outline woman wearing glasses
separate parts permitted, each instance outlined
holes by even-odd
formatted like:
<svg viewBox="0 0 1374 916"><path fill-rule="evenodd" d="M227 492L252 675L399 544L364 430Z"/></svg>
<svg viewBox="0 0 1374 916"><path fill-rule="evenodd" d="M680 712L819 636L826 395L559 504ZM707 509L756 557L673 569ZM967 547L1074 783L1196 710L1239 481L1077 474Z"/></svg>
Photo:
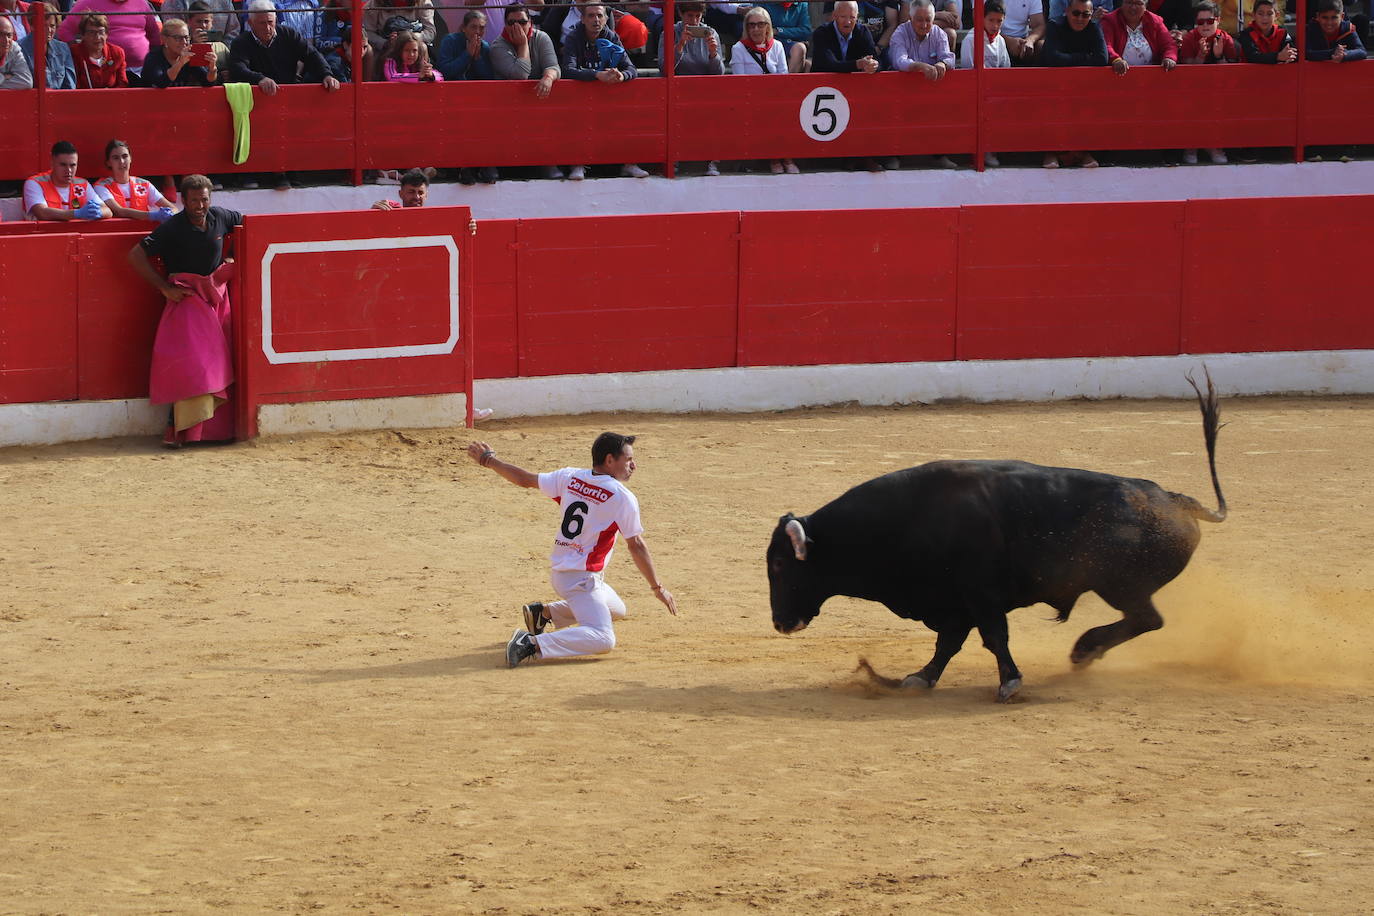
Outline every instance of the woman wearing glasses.
<svg viewBox="0 0 1374 916"><path fill-rule="evenodd" d="M771 17L768 11L761 7L752 7L744 16L744 37L733 47L731 55L731 74L736 75L785 74L789 73L788 60L781 41L775 39ZM770 171L774 174L799 174L799 169L791 159L775 159L770 162Z"/></svg>

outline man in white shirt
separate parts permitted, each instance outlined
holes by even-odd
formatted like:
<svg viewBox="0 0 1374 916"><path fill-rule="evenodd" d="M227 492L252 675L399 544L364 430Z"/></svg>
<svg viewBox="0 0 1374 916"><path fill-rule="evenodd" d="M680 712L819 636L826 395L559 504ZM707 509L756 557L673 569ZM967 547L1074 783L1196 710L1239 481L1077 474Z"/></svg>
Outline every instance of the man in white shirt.
<svg viewBox="0 0 1374 916"><path fill-rule="evenodd" d="M1001 31L1011 59L1014 65L1035 65L1040 45L1043 41L1046 29L1046 24L1041 0L1004 0L1005 18Z"/></svg>
<svg viewBox="0 0 1374 916"><path fill-rule="evenodd" d="M533 601L522 608L526 628L515 630L505 649L509 668L531 658L564 658L608 653L616 644L611 620L625 617L625 603L603 579L618 533L625 541L636 566L670 614L678 613L673 595L659 582L648 547L643 540L638 501L626 485L636 467L633 446L635 437L605 431L592 443L592 468L567 467L540 475L500 460L487 442L471 442L467 454L482 467L489 468L514 485L539 490L560 504L561 520L552 551L550 581L560 600L545 603ZM552 632L543 632L551 622L557 629Z"/></svg>

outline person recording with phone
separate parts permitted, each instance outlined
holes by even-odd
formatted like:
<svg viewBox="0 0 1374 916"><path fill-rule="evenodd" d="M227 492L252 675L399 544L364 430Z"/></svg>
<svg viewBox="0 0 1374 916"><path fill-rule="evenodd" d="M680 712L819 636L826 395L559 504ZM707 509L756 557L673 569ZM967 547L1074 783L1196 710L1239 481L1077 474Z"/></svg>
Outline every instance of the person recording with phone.
<svg viewBox="0 0 1374 916"><path fill-rule="evenodd" d="M150 51L145 60L142 78L144 85L157 88L197 86L202 87L213 85L219 78L217 63L212 52L197 54L192 45L190 29L187 23L180 19L169 19L161 26L162 46L159 50Z"/></svg>

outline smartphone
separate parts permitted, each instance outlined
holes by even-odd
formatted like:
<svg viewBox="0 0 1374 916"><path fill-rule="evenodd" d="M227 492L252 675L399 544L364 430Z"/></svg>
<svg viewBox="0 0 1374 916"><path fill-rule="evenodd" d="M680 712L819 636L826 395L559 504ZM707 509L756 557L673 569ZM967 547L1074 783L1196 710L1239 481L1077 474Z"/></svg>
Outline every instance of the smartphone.
<svg viewBox="0 0 1374 916"><path fill-rule="evenodd" d="M706 38L710 35L711 31L710 27L703 25L694 26L688 25L684 27L685 32L692 38L702 39Z"/></svg>
<svg viewBox="0 0 1374 916"><path fill-rule="evenodd" d="M192 56L188 62L191 66L208 67L214 58L213 48L211 44L207 43L195 43L191 45Z"/></svg>

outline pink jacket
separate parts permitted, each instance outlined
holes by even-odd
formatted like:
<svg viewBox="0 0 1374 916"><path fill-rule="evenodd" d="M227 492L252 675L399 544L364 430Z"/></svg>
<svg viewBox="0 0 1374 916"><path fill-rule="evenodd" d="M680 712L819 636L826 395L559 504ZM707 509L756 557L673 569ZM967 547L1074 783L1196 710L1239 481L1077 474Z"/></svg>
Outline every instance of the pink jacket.
<svg viewBox="0 0 1374 916"><path fill-rule="evenodd" d="M1178 49L1163 20L1160 16L1147 10L1143 13L1142 26L1143 33L1154 53L1152 63L1158 65L1164 57L1178 62ZM1109 63L1121 57L1126 47L1128 32L1128 28L1122 17L1122 11L1119 9L1101 17L1100 23L1108 49L1108 57Z"/></svg>
<svg viewBox="0 0 1374 916"><path fill-rule="evenodd" d="M161 47L160 24L147 0L77 0L58 29L57 38L68 43L77 39L84 12L114 13L145 13L145 15L108 15L108 41L122 48L125 53L126 64L129 69L140 70L150 47Z"/></svg>

